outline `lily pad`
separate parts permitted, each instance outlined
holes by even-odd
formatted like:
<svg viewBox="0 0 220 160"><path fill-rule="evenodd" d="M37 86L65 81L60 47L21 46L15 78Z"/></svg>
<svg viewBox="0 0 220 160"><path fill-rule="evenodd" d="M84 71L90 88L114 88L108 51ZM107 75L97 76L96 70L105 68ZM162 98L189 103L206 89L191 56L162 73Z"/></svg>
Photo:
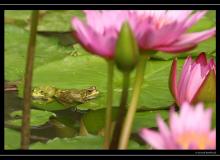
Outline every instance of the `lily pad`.
<svg viewBox="0 0 220 160"><path fill-rule="evenodd" d="M96 56L88 55L75 57L69 56L63 59L49 63L39 67L34 70L33 81L33 86L50 85L54 86L58 88L64 88L66 89L71 88L82 89L86 88L90 86L95 86L100 91L100 95L95 99L86 102L77 106L78 110L86 110L90 109L93 110L103 108L105 108L106 94L106 80L107 75L106 71L107 69L106 62L101 58ZM171 64L172 61L149 61L148 60L144 77L144 82L142 86L140 98L139 103L139 108L152 108L165 107L171 105L174 101L170 93L168 85L168 80ZM114 81L114 97L113 106L118 106L120 99L121 92L122 74L117 70L115 70ZM131 86L129 89L130 95L131 97L133 78L134 80L134 71L131 76ZM19 94L22 98L22 86L19 91ZM178 60L179 62L184 60Z"/></svg>
<svg viewBox="0 0 220 160"><path fill-rule="evenodd" d="M5 80L13 81L15 80L22 79L24 75L25 65L26 62L27 46L29 39L29 33L23 29L12 25L5 25L5 54L4 52L5 58ZM53 39L48 39L44 37L40 36L37 36L37 41L35 57L34 63L34 67L40 66L49 62L51 62L58 59L62 59L63 57L67 56L69 52L73 50L73 48L66 48L58 45L58 44L57 40Z"/></svg>
<svg viewBox="0 0 220 160"><path fill-rule="evenodd" d="M4 128L4 148L5 150L14 149L19 149L20 147L20 134L19 132L12 129L6 128Z"/></svg>
<svg viewBox="0 0 220 160"><path fill-rule="evenodd" d="M80 10L50 10L40 19L38 27L38 31L70 31L72 27L71 26L71 20L73 16L76 16L80 18L83 18L84 16L83 12Z"/></svg>
<svg viewBox="0 0 220 160"><path fill-rule="evenodd" d="M197 32L212 28L213 27L217 24L215 24L216 16L215 11L213 10L208 11L196 24L194 24L189 30L189 32Z"/></svg>
<svg viewBox="0 0 220 160"><path fill-rule="evenodd" d="M62 138L56 138L52 140L49 140L46 144L39 142L35 143L30 145L30 149L36 149L34 150L41 149L57 149L61 150L65 149L67 150L82 149L80 150L88 149L92 150L103 149L104 138L101 136L96 136L90 135L88 136L79 136L72 138L66 138L60 139ZM140 149L141 146L137 143L133 141L130 141L129 144L128 149Z"/></svg>
<svg viewBox="0 0 220 160"><path fill-rule="evenodd" d="M157 127L156 118L157 115L160 115L163 119L167 119L168 117L168 110L156 110L154 111L137 112L136 114L135 117L133 124L132 133L136 133L142 128L148 128ZM97 134L104 128L105 124L105 109L98 109L100 110L91 111L87 113L83 116L83 121L85 126L87 130L90 134ZM118 109L118 107L113 107L112 112L113 110L112 116L112 120L115 121L117 117Z"/></svg>
<svg viewBox="0 0 220 160"><path fill-rule="evenodd" d="M76 16L80 18L83 18L84 16L83 12L80 10L40 10L39 22L38 27L38 31L61 31L59 32L67 31L71 30L71 20L73 16ZM29 27L30 23L31 10L6 10L5 13L5 17L7 25L8 23L20 26L24 28L29 30L30 26ZM23 25L19 25L22 23L23 21Z"/></svg>
<svg viewBox="0 0 220 160"><path fill-rule="evenodd" d="M56 114L51 112L38 110L32 109L31 110L31 118L30 123L31 127L33 127L40 126L44 124L48 121L51 116L56 116ZM22 122L21 117L22 116L22 111L15 111L13 112L9 115L13 118L15 118L17 119L14 119L6 121L6 124L13 125L11 126L21 127ZM17 118L15 117L20 117L20 118Z"/></svg>

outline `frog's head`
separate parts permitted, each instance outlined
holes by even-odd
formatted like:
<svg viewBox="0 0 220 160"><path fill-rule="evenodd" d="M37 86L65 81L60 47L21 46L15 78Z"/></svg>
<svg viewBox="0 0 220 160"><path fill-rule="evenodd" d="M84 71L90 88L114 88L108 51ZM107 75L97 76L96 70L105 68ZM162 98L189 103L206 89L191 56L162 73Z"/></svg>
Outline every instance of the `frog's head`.
<svg viewBox="0 0 220 160"><path fill-rule="evenodd" d="M95 88L97 87L94 86L90 87L86 89L82 90L81 95L84 100L88 100L96 98L99 94L99 91Z"/></svg>
<svg viewBox="0 0 220 160"><path fill-rule="evenodd" d="M54 96L56 92L56 88L49 86L41 86L39 87L34 87L32 90L32 96L33 100L42 100L47 101L48 99L53 97Z"/></svg>

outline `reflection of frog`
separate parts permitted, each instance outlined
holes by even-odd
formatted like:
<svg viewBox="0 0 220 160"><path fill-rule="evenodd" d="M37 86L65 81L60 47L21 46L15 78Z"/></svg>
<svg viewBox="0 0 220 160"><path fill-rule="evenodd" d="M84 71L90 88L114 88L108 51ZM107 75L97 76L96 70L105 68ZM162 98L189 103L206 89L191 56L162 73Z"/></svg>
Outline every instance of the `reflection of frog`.
<svg viewBox="0 0 220 160"><path fill-rule="evenodd" d="M76 104L82 103L86 102L86 101L97 97L99 93L99 91L93 86L86 89L79 90L77 89L59 89L54 87L48 86L40 86L42 87L37 87L33 88L32 93L33 102L42 104L49 103L55 101L56 101L66 106L73 106Z"/></svg>

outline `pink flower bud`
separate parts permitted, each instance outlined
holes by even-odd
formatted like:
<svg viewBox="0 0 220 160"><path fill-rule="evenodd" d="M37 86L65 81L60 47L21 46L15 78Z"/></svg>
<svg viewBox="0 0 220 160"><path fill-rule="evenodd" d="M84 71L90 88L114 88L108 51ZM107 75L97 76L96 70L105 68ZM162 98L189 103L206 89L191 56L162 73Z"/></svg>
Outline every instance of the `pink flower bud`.
<svg viewBox="0 0 220 160"><path fill-rule="evenodd" d="M196 103L200 101L207 102L214 102L216 99L216 65L213 58L208 63L207 61L205 53L201 53L194 62L190 56L185 60L185 61L184 65L183 65L181 74L178 79L177 72L177 59L174 59L172 64L169 83L171 92L176 101L176 102L179 106L185 101L191 104L192 103Z"/></svg>

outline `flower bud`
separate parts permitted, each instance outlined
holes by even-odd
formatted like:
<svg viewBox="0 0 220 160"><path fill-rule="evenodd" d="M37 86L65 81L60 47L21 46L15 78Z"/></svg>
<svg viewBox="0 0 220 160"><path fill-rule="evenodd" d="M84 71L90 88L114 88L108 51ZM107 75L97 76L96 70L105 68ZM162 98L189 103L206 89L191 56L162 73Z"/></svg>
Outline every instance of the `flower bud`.
<svg viewBox="0 0 220 160"><path fill-rule="evenodd" d="M123 25L119 34L119 37L116 43L116 48L115 59L118 69L124 72L130 72L135 66L138 60L139 52L137 43L134 35L128 23L126 21Z"/></svg>
<svg viewBox="0 0 220 160"><path fill-rule="evenodd" d="M171 92L175 99L177 104L180 106L185 101L189 103L194 104L200 102L200 101L205 102L215 102L216 98L216 65L213 58L208 63L205 53L201 53L197 58L195 61L190 57L189 57L185 60L179 80L177 78L177 61L178 60L174 59L171 70L170 79L170 88Z"/></svg>

